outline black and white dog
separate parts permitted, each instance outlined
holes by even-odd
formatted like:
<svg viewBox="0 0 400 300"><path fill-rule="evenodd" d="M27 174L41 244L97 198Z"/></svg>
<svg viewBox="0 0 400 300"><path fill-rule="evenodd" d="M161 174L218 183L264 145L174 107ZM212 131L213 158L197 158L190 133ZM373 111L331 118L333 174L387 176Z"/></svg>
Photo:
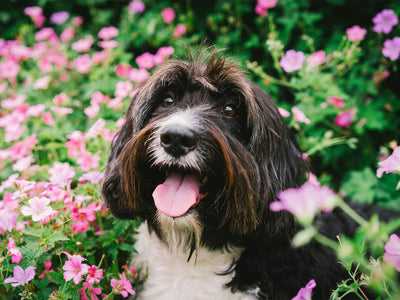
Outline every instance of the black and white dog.
<svg viewBox="0 0 400 300"><path fill-rule="evenodd" d="M291 215L285 212L270 212L269 207L279 191L300 185L307 168L287 127L269 96L249 80L237 66L214 52L204 59L186 61L172 60L165 63L143 84L131 103L126 114L126 122L119 132L113 143L102 191L103 196L112 213L119 218L140 218L144 221L138 230L134 265L148 271L148 277L138 298L144 299L291 299L311 279L315 279L317 285L313 292L314 299L328 299L331 291L346 273L331 250L317 243L295 249L291 247L291 240L300 228ZM320 230L331 239L341 232L351 233L356 226L337 211L327 217L326 225Z"/></svg>

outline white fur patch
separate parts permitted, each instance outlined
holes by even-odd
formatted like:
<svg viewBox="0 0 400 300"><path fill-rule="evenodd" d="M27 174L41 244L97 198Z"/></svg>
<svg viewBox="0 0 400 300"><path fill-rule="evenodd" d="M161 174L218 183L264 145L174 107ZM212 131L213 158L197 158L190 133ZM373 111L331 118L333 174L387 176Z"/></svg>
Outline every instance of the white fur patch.
<svg viewBox="0 0 400 300"><path fill-rule="evenodd" d="M229 252L224 250L216 251L211 251L204 248L200 248L197 254L196 263L193 258L187 263L188 253L181 253L173 252L163 243L158 238L154 233L150 234L146 223L143 223L138 230L136 237L137 241L134 248L139 252L134 255L133 266L138 269L142 268L142 275L146 275L146 269L149 275L144 284L144 289L138 293L138 299L143 300L208 300L212 299L221 300L252 300L257 299L256 295L256 291L252 291L247 294L241 293L237 293L233 294L230 289L224 287L232 278L233 274L217 275L226 271L231 265L232 261L240 255L240 249L233 249Z"/></svg>

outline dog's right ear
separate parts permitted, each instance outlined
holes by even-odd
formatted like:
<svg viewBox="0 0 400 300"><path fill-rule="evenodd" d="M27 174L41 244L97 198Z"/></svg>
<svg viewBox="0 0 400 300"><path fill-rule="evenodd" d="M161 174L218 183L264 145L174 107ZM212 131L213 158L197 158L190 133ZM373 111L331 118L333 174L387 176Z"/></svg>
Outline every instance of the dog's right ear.
<svg viewBox="0 0 400 300"><path fill-rule="evenodd" d="M112 214L121 219L132 219L140 214L141 207L140 203L133 201L129 191L125 184L123 168L121 168L121 158L131 144L133 139L135 139L136 131L133 127L132 116L133 107L136 99L133 99L129 107L125 116L125 123L117 133L113 140L105 174L105 178L102 187L102 195L103 199L109 208Z"/></svg>

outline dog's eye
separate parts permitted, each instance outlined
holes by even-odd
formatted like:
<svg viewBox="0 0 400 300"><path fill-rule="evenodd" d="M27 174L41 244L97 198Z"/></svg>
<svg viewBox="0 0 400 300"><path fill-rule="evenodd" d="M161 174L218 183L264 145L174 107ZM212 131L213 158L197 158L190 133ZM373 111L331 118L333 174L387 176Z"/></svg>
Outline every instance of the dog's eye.
<svg viewBox="0 0 400 300"><path fill-rule="evenodd" d="M168 97L164 99L163 99L161 103L161 106L165 107L169 107L175 104L173 103L175 102L173 98L169 97Z"/></svg>
<svg viewBox="0 0 400 300"><path fill-rule="evenodd" d="M237 112L236 108L230 105L228 105L223 108L223 113L225 116L232 117L236 115L237 113Z"/></svg>

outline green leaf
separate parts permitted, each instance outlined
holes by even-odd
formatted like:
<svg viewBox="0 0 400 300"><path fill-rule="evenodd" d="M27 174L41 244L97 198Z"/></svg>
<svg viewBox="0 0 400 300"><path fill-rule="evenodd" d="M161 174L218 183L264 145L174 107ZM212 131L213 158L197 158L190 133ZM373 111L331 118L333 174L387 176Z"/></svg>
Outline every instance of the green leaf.
<svg viewBox="0 0 400 300"><path fill-rule="evenodd" d="M23 246L19 248L22 255L23 259L20 264L23 269L25 269L29 266L36 266L36 263L40 255L42 255L44 252L45 251L41 248L33 247L29 247Z"/></svg>
<svg viewBox="0 0 400 300"><path fill-rule="evenodd" d="M367 167L360 171L354 171L350 172L341 188L349 196L353 202L362 203L364 204L373 203L375 196L374 187L378 184L378 180L374 172L368 167Z"/></svg>

